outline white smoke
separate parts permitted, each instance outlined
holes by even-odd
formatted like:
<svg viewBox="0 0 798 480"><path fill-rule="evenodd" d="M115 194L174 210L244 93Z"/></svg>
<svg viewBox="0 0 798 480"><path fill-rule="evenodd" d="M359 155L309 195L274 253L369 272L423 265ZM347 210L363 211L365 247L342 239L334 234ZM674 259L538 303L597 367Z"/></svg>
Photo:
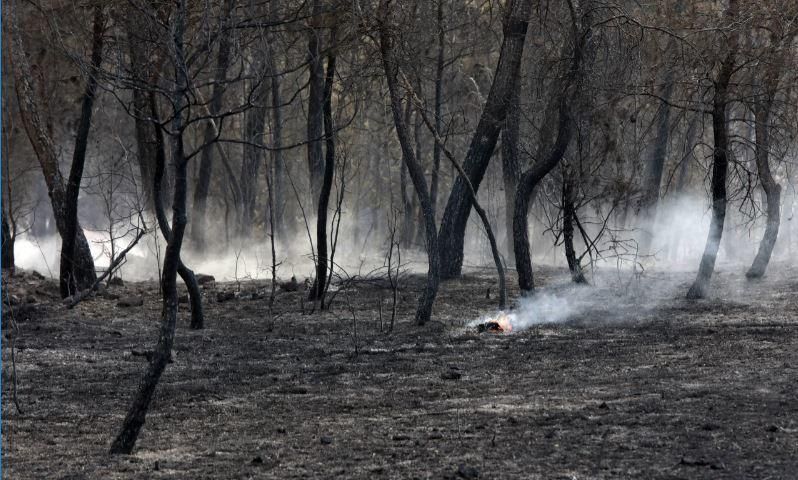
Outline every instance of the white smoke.
<svg viewBox="0 0 798 480"><path fill-rule="evenodd" d="M544 292L531 297L520 298L516 308L507 312L501 312L496 315L485 316L471 322L468 326L472 328L496 318L504 313L512 326L512 332L519 332L536 325L563 323L581 310L576 299L552 293Z"/></svg>

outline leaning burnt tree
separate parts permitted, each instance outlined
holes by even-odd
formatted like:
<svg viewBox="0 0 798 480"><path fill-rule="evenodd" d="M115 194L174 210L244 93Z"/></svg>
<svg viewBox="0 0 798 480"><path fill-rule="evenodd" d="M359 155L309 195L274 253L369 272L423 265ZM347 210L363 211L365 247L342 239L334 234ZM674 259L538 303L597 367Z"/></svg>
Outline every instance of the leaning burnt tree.
<svg viewBox="0 0 798 480"><path fill-rule="evenodd" d="M145 422L146 415L161 376L170 358L174 339L178 308L178 300L176 280L178 267L180 262L180 254L187 223L187 168L188 158L185 153L183 136L186 128L185 116L188 112L185 108L188 89L188 78L184 47L184 37L187 19L186 0L179 0L170 22L170 36L173 43L171 50L174 69L174 89L171 94L172 114L170 133L172 160L174 167L174 188L172 230L169 237L164 259L161 281L161 286L163 298L159 339L144 376L120 430L109 449L112 454L128 454L132 452L139 433Z"/></svg>
<svg viewBox="0 0 798 480"><path fill-rule="evenodd" d="M738 5L737 0L730 0L726 16L732 29L731 35L726 41L728 50L713 81L714 90L713 107L711 112L714 147L712 158L711 190L712 194L712 214L709 231L703 255L701 259L697 276L687 294L687 299L699 299L705 297L714 269L723 232L727 207L727 177L729 161L729 139L727 109L729 102L729 85L735 70L735 62L739 39L738 26L734 24Z"/></svg>
<svg viewBox="0 0 798 480"><path fill-rule="evenodd" d="M785 68L787 47L781 45L783 50L779 51L779 45L774 42L770 57L772 62L765 67L762 79L755 84L756 91L754 96L753 105L755 128L755 159L758 177L764 191L766 200L766 228L756 256L745 276L750 279L761 278L767 269L778 235L780 226L781 187L774 178L770 165L771 133L773 126L773 109L780 82ZM785 37L785 44L789 45L795 36L795 32Z"/></svg>
<svg viewBox="0 0 798 480"><path fill-rule="evenodd" d="M13 43L11 48L12 68L15 80L21 120L41 167L50 198L57 229L62 239L60 282L60 293L64 298L93 286L97 278L89 245L78 221L78 198L83 171L94 100L97 87L97 77L102 59L102 53L105 18L103 7L97 6L94 10L91 62L87 72L87 82L81 103L81 111L68 183L65 183L59 164L59 155L44 118L38 100L43 92L36 92L33 85L33 73L23 43L15 12L12 12L12 27Z"/></svg>
<svg viewBox="0 0 798 480"><path fill-rule="evenodd" d="M588 43L592 33L589 17L581 18L581 27L575 8L570 8L573 49L570 65L561 85L557 89L551 100L553 108L547 108L547 116L543 124L556 125L556 139L550 150L528 169L522 173L516 190L513 213L513 243L519 286L522 294L530 294L534 292L534 279L530 251L528 217L529 205L535 188L546 175L559 164L565 154L574 132L574 121L570 108L570 104L577 93L585 73L585 64L584 59ZM544 142L548 139L540 139Z"/></svg>
<svg viewBox="0 0 798 480"><path fill-rule="evenodd" d="M394 21L391 10L385 1L381 4L386 15L378 20L380 50L390 96L391 110L398 140L401 148L403 160L406 166L420 204L425 229L428 264L427 282L418 304L415 320L417 324L424 325L430 320L440 281L440 262L435 215L423 168L416 157L415 153L403 112L401 95L399 89L399 65L395 54Z"/></svg>
<svg viewBox="0 0 798 480"><path fill-rule="evenodd" d="M519 75L521 62L531 10L532 0L509 0L505 6L506 10L503 29L503 40L492 84L483 110L467 151L463 167L475 192L478 191L492 156L511 101L513 89ZM469 188L464 178L458 176L454 183L443 215L438 239L441 265L441 279L450 279L460 276L463 262L465 234L468 218L472 208L472 203Z"/></svg>

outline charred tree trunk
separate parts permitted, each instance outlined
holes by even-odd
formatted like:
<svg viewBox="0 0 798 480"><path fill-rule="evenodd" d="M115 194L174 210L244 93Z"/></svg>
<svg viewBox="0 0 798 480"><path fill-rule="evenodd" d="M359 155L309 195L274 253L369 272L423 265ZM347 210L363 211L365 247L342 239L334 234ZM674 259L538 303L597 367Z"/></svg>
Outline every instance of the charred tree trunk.
<svg viewBox="0 0 798 480"><path fill-rule="evenodd" d="M178 298L176 284L177 269L180 262L180 252L187 222L186 208L187 190L187 161L185 155L183 141L183 132L184 128L182 107L187 88L187 76L183 45L186 17L186 0L179 0L173 28L176 90L173 94L174 117L172 121L172 158L175 168L175 177L172 230L165 253L161 283L163 298L160 332L158 342L143 379L139 386L133 402L123 422L122 428L111 445L110 454L130 454L134 447L139 433L145 422L146 415L160 378L171 356L178 309Z"/></svg>
<svg viewBox="0 0 798 480"><path fill-rule="evenodd" d="M435 82L435 95L434 104L435 126L435 131L442 135L443 123L442 113L443 99L443 78L445 66L445 38L443 0L438 0L437 7L437 22L438 36L436 65ZM434 142L433 159L433 163L431 175L430 198L433 211L433 215L437 220L437 209L440 174L441 147L438 142Z"/></svg>
<svg viewBox="0 0 798 480"><path fill-rule="evenodd" d="M425 236L422 228L418 228L424 224L423 212L421 210L415 197L411 196L413 215L413 222L411 228L409 244L411 248L417 245L421 245L425 244ZM417 113L414 131L415 147L415 155L417 160L425 171L424 164L422 160L424 158L423 143L423 133L424 121ZM422 88L419 85L419 90Z"/></svg>
<svg viewBox="0 0 798 480"><path fill-rule="evenodd" d="M64 179L59 167L59 158L48 128L40 114L40 109L36 100L38 96L32 84L33 78L31 68L23 46L20 32L14 12L12 12L13 46L11 50L12 68L15 76L16 92L19 104L20 116L30 142L40 164L51 201L56 227L64 244L69 231L73 232L73 254L71 264L73 268L71 278L74 282L75 291L91 288L96 279L96 274L90 248L82 229L75 219L75 225L68 226L67 207L68 197Z"/></svg>
<svg viewBox="0 0 798 480"><path fill-rule="evenodd" d="M579 284L584 284L588 283L585 277L574 247L574 223L576 220L576 193L573 173L570 167L566 166L563 173L562 200L563 228L563 242L566 258L573 282Z"/></svg>
<svg viewBox="0 0 798 480"><path fill-rule="evenodd" d="M520 80L518 80L513 88L511 103L502 132L501 150L502 158L502 174L504 190L505 210L505 253L508 264L514 264L515 260L512 231L514 199L520 175L520 168L518 152L520 123L520 109L519 100Z"/></svg>
<svg viewBox="0 0 798 480"><path fill-rule="evenodd" d="M513 238L515 258L520 290L524 294L534 292L534 282L528 233L528 218L529 204L534 190L538 183L560 162L566 151L573 132L571 119L568 111L566 95L563 91L560 102L557 138L551 152L547 156L521 175L515 195L513 214Z"/></svg>
<svg viewBox="0 0 798 480"><path fill-rule="evenodd" d="M7 219L6 209L2 207L2 269L5 270L14 271L14 244Z"/></svg>
<svg viewBox="0 0 798 480"><path fill-rule="evenodd" d="M544 119L544 124L552 125L556 123L557 127L556 140L547 154L521 175L515 195L513 217L513 241L520 292L525 295L534 293L534 282L528 233L528 214L530 201L536 186L562 159L567 149L574 131L574 123L569 107L569 100L579 89L579 84L584 73L584 58L591 35L589 18L583 19L584 31L579 31L576 13L572 11L573 35L573 54L570 69L566 76L562 87L554 98L551 106L557 105L556 109L550 108L547 112L557 112L558 118L556 122L551 118ZM542 142L549 140L541 137Z"/></svg>
<svg viewBox="0 0 798 480"><path fill-rule="evenodd" d="M424 325L430 320L439 284L440 259L435 217L430 196L423 169L415 156L408 129L402 114L401 97L399 91L398 78L399 68L393 53L393 39L390 35L388 26L381 24L380 35L380 45L383 64L389 89L392 113L398 139L401 147L403 160L406 165L419 201L424 219L428 258L428 269L426 286L419 300L415 319L417 324Z"/></svg>
<svg viewBox="0 0 798 480"><path fill-rule="evenodd" d="M276 61L270 40L268 48L272 111L272 123L271 127L272 137L271 168L270 209L274 209L274 216L270 215L270 225L275 234L280 238L288 238L288 234L285 230L285 214L286 206L285 183L285 166L282 149L282 102L280 80L277 70Z"/></svg>
<svg viewBox="0 0 798 480"><path fill-rule="evenodd" d="M231 40L229 34L223 32L220 36L217 59L210 102L208 108L211 118L206 125L203 136L204 147L201 153L200 160L199 173L193 197L191 239L194 246L200 251L204 250L206 246L206 232L209 228L207 217L207 206L213 167L213 150L216 136L215 117L221 112L227 74L230 63ZM235 4L235 0L225 0L223 25L230 19Z"/></svg>
<svg viewBox="0 0 798 480"><path fill-rule="evenodd" d="M135 14L131 13L125 26L129 53L131 77L137 85L131 89L132 101L132 116L134 117L138 167L141 180L140 184L144 186L143 197L143 207L154 212L153 195L151 188L154 183L156 148L155 140L157 127L150 118L150 111L148 94L142 86L155 81L155 65L146 63L152 60L147 57L148 51L138 32L144 22L138 18Z"/></svg>
<svg viewBox="0 0 798 480"><path fill-rule="evenodd" d="M510 0L507 5L507 14L504 24L504 37L493 82L478 124L471 141L463 166L474 189L478 191L493 152L510 103L511 93L519 73L531 7L531 0ZM457 176L442 219L439 238L441 268L441 278L448 279L458 277L462 270L465 231L472 204L467 185L464 178Z"/></svg>
<svg viewBox="0 0 798 480"><path fill-rule="evenodd" d="M336 57L334 53L329 53L327 60L327 64L323 95L323 115L326 153L325 158L324 175L318 202L317 225L317 251L316 278L310 293L310 300L318 300L323 308L329 264L327 238L327 219L329 202L335 170L335 138L332 107L332 91L335 75ZM331 43L335 44L335 28L331 35Z"/></svg>
<svg viewBox="0 0 798 480"><path fill-rule="evenodd" d="M657 206L660 196L660 191L670 136L670 108L669 103L673 90L673 70L668 70L665 80L665 84L662 93L663 102L657 114L654 122L656 131L656 136L652 150L645 166L645 172L639 211L641 234L641 242L639 250L642 255L648 255L653 237L653 230L657 212Z"/></svg>
<svg viewBox="0 0 798 480"><path fill-rule="evenodd" d="M412 193L408 189L408 184L407 179L408 173L407 164L403 161L400 166L400 191L403 215L401 237L401 243L404 248L410 248L414 235L415 218L414 211L414 206ZM412 102L408 99L405 106L405 116L404 123L407 129L411 125L412 117ZM420 158L418 155L418 149L416 149L416 159L420 162Z"/></svg>
<svg viewBox="0 0 798 480"><path fill-rule="evenodd" d="M771 145L770 138L770 123L774 98L777 91L784 59L779 58L767 72L763 84L763 93L764 99L756 100L754 105L756 142L755 151L755 158L759 180L765 193L767 222L765 232L759 246L758 252L746 276L750 279L760 278L764 275L768 265L779 233L780 223L781 188L771 173L769 158Z"/></svg>
<svg viewBox="0 0 798 480"><path fill-rule="evenodd" d="M262 149L267 113L265 103L268 96L268 90L267 76L269 72L268 63L272 60L262 58L266 53L266 48L259 48L258 54L261 58L257 60L258 65L252 70L254 71L252 98L253 105L244 112L244 139L240 181L241 197L241 208L240 233L243 238L249 238L254 220L254 216L256 201L259 169L262 158Z"/></svg>
<svg viewBox="0 0 798 480"><path fill-rule="evenodd" d="M153 178L153 203L157 221L164 239L169 243L172 233L163 204L163 181L166 160L165 149L165 143L162 130L157 125L159 116L154 92L149 92L149 99L151 116L156 127L155 134L155 156ZM178 261L177 272L185 284L188 290L191 309L191 316L190 329L204 329L204 313L202 303L202 296L199 284L193 271L186 266L180 258Z"/></svg>
<svg viewBox="0 0 798 480"><path fill-rule="evenodd" d="M725 220L727 203L726 195L727 191L728 153L729 145L726 109L728 104L728 90L731 78L734 71L737 43L736 34L729 52L722 63L720 70L714 84L715 91L713 101L712 117L714 144L711 184L712 196L712 215L709 233L697 276L687 294L687 299L699 299L705 297L714 269L718 251L722 237ZM731 0L729 10L729 16L733 18L736 0Z"/></svg>
<svg viewBox="0 0 798 480"><path fill-rule="evenodd" d="M81 260L75 256L76 235L78 227L78 200L85 162L94 103L97 89L99 71L102 62L105 21L105 16L102 7L97 6L94 13L91 61L86 87L82 98L81 113L77 130L72 162L66 190L66 201L64 205L65 229L62 239L59 282L61 296L65 298L78 292L85 288L85 283L96 281L96 273L92 261L91 272L85 271L85 267L76 262Z"/></svg>
<svg viewBox="0 0 798 480"><path fill-rule="evenodd" d="M308 45L309 93L307 115L307 158L310 183L310 189L313 205L318 208L324 175L325 164L323 156L322 142L324 115L324 93L325 85L323 61L321 51L321 28L314 27L309 30ZM313 0L311 24L316 22L322 8L321 0Z"/></svg>

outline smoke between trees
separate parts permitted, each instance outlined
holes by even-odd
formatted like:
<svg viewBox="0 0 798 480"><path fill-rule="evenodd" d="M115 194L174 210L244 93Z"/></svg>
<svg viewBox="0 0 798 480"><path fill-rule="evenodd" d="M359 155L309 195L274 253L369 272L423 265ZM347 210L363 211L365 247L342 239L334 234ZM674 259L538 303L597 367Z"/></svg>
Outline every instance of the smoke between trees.
<svg viewBox="0 0 798 480"><path fill-rule="evenodd" d="M604 237L598 247L603 255L592 263L582 262L589 280L593 267L603 271L620 269L692 271L700 258L706 241L710 214L707 200L697 195L684 194L674 198L665 198L660 204L655 224L650 256L643 256L634 249L643 233L631 227L620 229ZM271 260L268 241L265 237L259 240L230 240L229 245L215 244L208 245L212 255L193 253L189 247L182 256L199 273L213 275L219 282L239 279L266 280L270 278ZM358 222L354 213L344 212L339 243L336 253L336 269L343 269L351 273L360 269L367 271L381 265L388 247L388 233L365 221ZM742 268L754 258L765 222L748 223L742 215L730 210L730 218L722 241L718 262L729 267ZM25 233L16 243L16 263L18 267L35 270L46 275L57 276L60 241L56 236L40 238ZM278 277L312 278L314 266L307 234L277 242ZM161 238L157 242L149 235L128 254L128 259L119 274L126 280L153 280L158 267L158 250L166 246ZM554 238L544 225L535 223L530 234L534 265L565 266L562 246L553 246ZM491 267L491 253L478 219L472 217L467 231L465 266L472 268ZM790 244L797 238L790 213L792 197L788 197L784 209L785 225L775 250L774 261L782 266L796 264L791 253L798 247ZM85 230L99 270L108 265L108 239L103 232ZM425 255L421 244L402 252L409 272L421 274L425 271ZM352 236L353 231L370 232L355 243ZM117 240L117 251L131 240L125 237ZM579 254L585 250L584 241L575 242ZM311 234L315 240L314 222L309 222ZM634 225L635 218L629 217L626 223ZM598 229L596 225L587 225L585 229ZM222 226L216 225L210 228L217 231ZM494 212L502 206L493 204ZM623 248L618 247L623 239Z"/></svg>

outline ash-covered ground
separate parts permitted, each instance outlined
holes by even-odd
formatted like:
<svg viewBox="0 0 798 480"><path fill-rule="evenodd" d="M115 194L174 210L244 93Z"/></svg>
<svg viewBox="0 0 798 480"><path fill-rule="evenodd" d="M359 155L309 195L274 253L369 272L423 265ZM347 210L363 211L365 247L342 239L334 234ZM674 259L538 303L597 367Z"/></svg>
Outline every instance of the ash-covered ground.
<svg viewBox="0 0 798 480"><path fill-rule="evenodd" d="M56 283L20 273L4 291L4 299L17 305L4 308L3 371L3 477L16 479L227 478L793 478L798 464L798 277L775 273L758 282L747 282L740 269L717 271L710 299L691 302L683 299L694 273L650 272L638 277L609 270L593 279L600 286L573 289L562 271L538 271L539 299L518 303L523 321L511 336L476 332L468 323L496 311L496 281L492 273L472 272L461 280L443 284L432 324L419 328L412 323L420 279L410 279L400 292L396 328L389 334L391 291L372 284L337 293L331 312L311 313L303 291L278 294L274 318L269 318L266 298L268 283L206 284L206 329L188 330L188 311L181 312L173 362L167 368L133 456L109 456L107 452L146 365L147 350L153 348L159 327L160 297L156 283L134 283L115 287L69 311L59 302ZM242 291L232 300L219 292ZM14 365L18 408L13 403Z"/></svg>

